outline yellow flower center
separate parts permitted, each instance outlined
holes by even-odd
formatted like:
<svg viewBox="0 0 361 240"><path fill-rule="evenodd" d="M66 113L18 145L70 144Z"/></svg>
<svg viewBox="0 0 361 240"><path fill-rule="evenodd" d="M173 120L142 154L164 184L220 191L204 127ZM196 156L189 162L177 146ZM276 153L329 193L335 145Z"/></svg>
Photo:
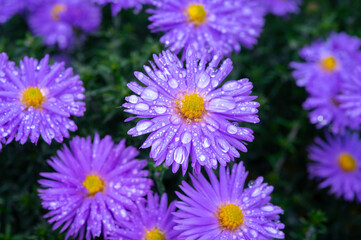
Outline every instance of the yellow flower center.
<svg viewBox="0 0 361 240"><path fill-rule="evenodd" d="M187 11L188 13L188 20L192 22L197 26L198 26L204 23L206 18L207 14L205 10L203 5L199 4L193 4L189 6Z"/></svg>
<svg viewBox="0 0 361 240"><path fill-rule="evenodd" d="M228 204L221 207L218 212L217 215L220 226L224 229L231 231L233 231L240 227L240 226L243 222L243 214L241 209L236 205L232 204Z"/></svg>
<svg viewBox="0 0 361 240"><path fill-rule="evenodd" d="M59 21L60 19L60 15L61 13L66 11L67 7L66 5L61 3L56 3L58 4L55 4L51 11L51 15L52 17L55 21Z"/></svg>
<svg viewBox="0 0 361 240"><path fill-rule="evenodd" d="M90 174L92 175L88 175L82 184L89 192L90 197L91 196L94 196L96 193L101 192L104 190L104 184L100 177L96 176L98 175Z"/></svg>
<svg viewBox="0 0 361 240"><path fill-rule="evenodd" d="M356 170L357 165L355 160L351 155L344 153L340 155L338 159L340 167L343 169L341 170L348 172Z"/></svg>
<svg viewBox="0 0 361 240"><path fill-rule="evenodd" d="M154 228L149 231L147 231L145 236L145 240L166 240L166 239L163 232L157 228Z"/></svg>
<svg viewBox="0 0 361 240"><path fill-rule="evenodd" d="M21 100L23 104L27 107L33 107L39 109L41 109L43 104L45 100L45 98L41 92L39 88L35 87L29 87L22 93Z"/></svg>
<svg viewBox="0 0 361 240"><path fill-rule="evenodd" d="M326 71L331 72L335 70L337 66L337 63L334 57L330 56L326 58L325 58L322 60L321 60L320 64L324 71Z"/></svg>
<svg viewBox="0 0 361 240"><path fill-rule="evenodd" d="M203 113L205 108L204 107L204 102L203 98L196 93L192 93L194 94L186 94L181 101L180 111L184 116L185 117L192 120L200 117Z"/></svg>

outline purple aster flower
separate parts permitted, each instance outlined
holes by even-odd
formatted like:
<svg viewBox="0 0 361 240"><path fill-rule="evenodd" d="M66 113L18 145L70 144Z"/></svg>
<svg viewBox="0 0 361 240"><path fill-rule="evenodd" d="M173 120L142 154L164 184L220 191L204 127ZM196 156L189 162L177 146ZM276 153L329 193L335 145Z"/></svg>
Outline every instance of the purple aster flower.
<svg viewBox="0 0 361 240"><path fill-rule="evenodd" d="M23 9L24 5L23 1L21 0L0 0L0 24L4 23L10 18L14 15L16 14Z"/></svg>
<svg viewBox="0 0 361 240"><path fill-rule="evenodd" d="M200 167L216 168L218 161L223 167L228 162L240 156L236 149L246 152L245 141L253 141L253 131L248 128L237 126L237 121L257 123L259 120L256 114L259 103L252 101L258 97L250 96L252 84L247 78L236 81L229 81L221 87L217 88L231 71L233 67L230 59L226 59L217 70L217 67L221 59L220 55L215 55L211 62L207 63L207 55L198 60L194 54L194 49L190 48L187 52L187 68L185 69L181 61L169 51L164 52L158 56L154 55L154 63L150 62L152 67L144 66L147 76L139 72L135 72L135 77L146 86L144 88L135 82L128 83L128 87L139 96L133 95L126 98L128 102L123 105L128 112L138 116L133 118L150 118L139 121L135 127L129 130L128 134L135 136L151 133L147 140L143 143L142 148L147 148L151 146L150 156L156 161L156 166L165 162L166 167L172 165L173 172L177 171L182 164L183 175L187 171L189 155L191 158L192 166L196 172L200 172Z"/></svg>
<svg viewBox="0 0 361 240"><path fill-rule="evenodd" d="M229 55L233 50L240 51L241 45L250 48L255 45L260 34L264 23L264 12L255 1L245 0L180 0L176 1L172 0L153 0L152 3L157 8L149 11L152 15L149 19L153 23L149 26L154 32L159 31L166 32L160 41L173 52L178 53L183 49L187 49L190 45L199 51L200 56L205 52L210 50L214 53L220 51L225 55Z"/></svg>
<svg viewBox="0 0 361 240"><path fill-rule="evenodd" d="M359 38L350 36L345 33L332 33L326 41L318 40L312 44L301 49L299 53L302 58L306 60L306 62L293 62L289 65L294 69L293 76L296 80L298 86L304 86L312 88L315 85L320 85L319 82L326 81L344 79L348 77L351 71L359 61L361 41Z"/></svg>
<svg viewBox="0 0 361 240"><path fill-rule="evenodd" d="M77 116L83 116L85 109L85 103L81 101L85 96L83 95L84 89L78 75L73 76L73 72L71 68L64 69L64 63L55 63L52 65L48 65L49 56L44 56L46 57L39 61L35 59L26 57L20 62L20 70L11 63L0 72L0 110L1 114L0 123L0 134L7 139L7 143L11 142L14 138L23 145L30 137L31 142L36 143L40 135L49 145L53 139L59 142L63 142L63 137L69 137L68 131L73 131L77 130L75 123L68 118L72 115ZM4 62L7 58L6 53L1 53L0 62Z"/></svg>
<svg viewBox="0 0 361 240"><path fill-rule="evenodd" d="M133 147L126 147L124 140L115 146L109 135L102 139L96 134L92 144L90 137L85 138L75 137L70 143L70 148L64 146L63 150L58 152L58 157L54 157L48 162L56 172L50 173L40 173L45 178L38 182L45 188L38 191L44 208L50 211L44 216L49 219L49 223L54 223L53 229L61 228L61 232L67 230L66 239L70 236L82 239L84 235L88 240L92 237L99 237L103 231L104 236L114 229L115 222L129 220L128 210L136 210L135 202L141 200L149 191L153 180L146 178L149 172L142 169L147 165L147 160L139 161L133 159L138 155L138 151Z"/></svg>
<svg viewBox="0 0 361 240"><path fill-rule="evenodd" d="M336 136L326 135L326 142L318 138L315 140L315 144L309 148L309 158L314 161L308 167L310 176L322 181L318 187L322 188L330 187L330 193L334 194L338 197L343 196L345 200L350 201L357 198L357 201L361 202L361 150L361 141L358 135L348 133L343 136Z"/></svg>
<svg viewBox="0 0 361 240"><path fill-rule="evenodd" d="M310 117L311 123L315 124L320 128L326 125L331 125L332 132L337 133L343 133L347 127L354 129L359 129L360 121L356 121L345 109L342 105L341 96L346 94L348 90L344 88L345 82L350 82L355 89L357 86L354 82L352 83L349 79L353 78L356 66L361 63L361 53L359 49L361 42L358 38L349 36L343 33L337 34L334 32L326 42L322 42L318 41L310 46L303 48L300 52L301 56L308 62L304 63L290 63L295 70L292 75L296 78L298 86L305 86L307 91L310 95L304 104L304 109L311 110Z"/></svg>
<svg viewBox="0 0 361 240"><path fill-rule="evenodd" d="M109 3L111 3L112 10L112 14L115 15L119 13L122 9L124 9L135 8L137 12L138 11L141 9L143 4L149 3L150 0L93 0L93 2L103 5Z"/></svg>
<svg viewBox="0 0 361 240"><path fill-rule="evenodd" d="M285 16L291 13L298 13L299 11L299 5L301 4L302 0L259 0L261 5L262 4L264 8L265 6L266 12L267 12L280 16Z"/></svg>
<svg viewBox="0 0 361 240"><path fill-rule="evenodd" d="M173 214L176 216L175 222L177 223L175 229L181 231L179 239L234 239L247 240L251 239L264 240L269 240L273 238L284 239L284 234L280 229L284 229L284 224L279 222L279 214L284 213L281 208L270 203L271 197L269 196L273 190L273 187L263 183L263 177L258 177L251 187L244 189L245 180L248 174L243 166L242 162L233 166L232 170L220 167L219 181L211 169L207 169L207 171L210 182L201 174L195 176L191 176L193 187L184 181L182 183L181 188L184 194L176 192L181 201L176 203L176 207L180 210Z"/></svg>
<svg viewBox="0 0 361 240"><path fill-rule="evenodd" d="M74 29L79 29L86 33L90 33L96 30L100 24L101 14L100 8L96 6L88 1L76 0L53 0L49 1L45 1L38 9L31 13L29 20L30 27L36 36L43 36L45 44L50 45L57 45L62 49L68 48L74 42L75 34Z"/></svg>
<svg viewBox="0 0 361 240"><path fill-rule="evenodd" d="M159 198L157 194L153 195L148 193L147 201L146 205L140 202L137 203L137 210L131 213L129 217L131 219L128 221L123 221L119 222L120 228L114 231L108 239L111 240L127 239L128 240L138 240L142 239L149 240L168 240L177 239L178 233L177 231L173 230L175 223L172 218L174 218L172 214L175 210L175 202L173 202L167 207L168 202L167 199L167 195L163 194L159 204Z"/></svg>

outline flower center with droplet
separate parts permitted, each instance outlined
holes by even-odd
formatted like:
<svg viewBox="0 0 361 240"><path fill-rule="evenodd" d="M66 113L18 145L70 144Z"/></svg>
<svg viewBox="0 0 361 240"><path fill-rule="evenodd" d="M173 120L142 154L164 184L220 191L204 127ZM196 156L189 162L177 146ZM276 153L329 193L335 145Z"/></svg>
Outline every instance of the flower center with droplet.
<svg viewBox="0 0 361 240"><path fill-rule="evenodd" d="M101 178L98 176L94 174L90 174L92 175L88 175L82 184L83 184L84 187L89 191L89 195L94 196L96 193L101 192L104 190L104 184Z"/></svg>
<svg viewBox="0 0 361 240"><path fill-rule="evenodd" d="M21 100L23 104L27 107L33 107L38 109L42 109L41 108L45 100L45 98L41 92L39 88L35 87L31 87L29 88L28 88L22 93Z"/></svg>
<svg viewBox="0 0 361 240"><path fill-rule="evenodd" d="M204 102L203 98L196 93L192 93L194 94L186 94L181 101L181 106L180 110L181 112L186 118L191 119L199 118L203 113L205 108L204 106Z"/></svg>
<svg viewBox="0 0 361 240"><path fill-rule="evenodd" d="M243 214L241 209L237 205L231 204L227 204L229 205L225 205L220 208L217 214L218 220L221 227L222 228L231 231L233 231L239 228L243 222Z"/></svg>
<svg viewBox="0 0 361 240"><path fill-rule="evenodd" d="M60 19L60 14L66 11L67 7L65 4L59 3L54 5L51 11L51 15L52 17L55 21L59 21Z"/></svg>
<svg viewBox="0 0 361 240"><path fill-rule="evenodd" d="M207 13L206 12L203 5L199 4L193 4L189 6L187 11L188 15L188 20L192 22L197 26L198 26L204 23L206 18Z"/></svg>
<svg viewBox="0 0 361 240"><path fill-rule="evenodd" d="M341 170L348 172L356 170L357 165L355 160L351 155L344 153L340 155L338 159L340 167L343 169Z"/></svg>
<svg viewBox="0 0 361 240"><path fill-rule="evenodd" d="M165 240L165 237L162 231L157 228L154 228L149 231L147 231L145 236L145 240Z"/></svg>
<svg viewBox="0 0 361 240"><path fill-rule="evenodd" d="M334 57L330 56L326 58L325 58L322 60L321 60L320 64L324 71L326 71L331 72L335 70L337 66L337 63Z"/></svg>

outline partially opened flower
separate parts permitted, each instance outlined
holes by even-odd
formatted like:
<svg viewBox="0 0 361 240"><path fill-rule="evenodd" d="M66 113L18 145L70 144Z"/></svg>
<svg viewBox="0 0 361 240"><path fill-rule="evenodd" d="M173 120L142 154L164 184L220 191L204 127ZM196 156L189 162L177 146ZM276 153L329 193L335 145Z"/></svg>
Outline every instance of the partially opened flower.
<svg viewBox="0 0 361 240"><path fill-rule="evenodd" d="M291 13L295 13L299 12L299 5L301 4L302 0L256 0L260 2L266 10L266 12L274 14L280 16L285 16Z"/></svg>
<svg viewBox="0 0 361 240"><path fill-rule="evenodd" d="M54 168L55 172L51 173L40 173L45 179L39 181L43 188L38 190L44 208L50 211L44 216L49 219L49 223L54 223L53 229L61 227L61 232L67 230L66 239L70 236L81 239L85 236L87 240L93 237L105 236L114 229L115 221L124 221L130 219L128 210L134 211L136 207L136 202L141 200L149 191L153 180L146 178L148 171L142 169L147 165L147 160L139 161L133 159L138 155L138 151L133 147L126 147L124 139L118 144L114 144L109 135L102 139L96 134L92 144L90 137L85 138L75 137L70 143L70 148L64 146L63 150L58 151L58 155L47 162Z"/></svg>
<svg viewBox="0 0 361 240"><path fill-rule="evenodd" d="M279 214L284 213L281 208L270 203L271 198L269 195L273 191L273 187L263 183L263 178L259 177L250 188L244 189L244 185L247 174L242 163L233 165L232 170L221 167L218 180L212 170L207 169L209 181L201 174L195 176L191 176L193 187L184 181L180 187L184 193L176 192L181 201L176 203L176 207L180 210L173 214L176 216L175 222L177 223L175 229L181 232L179 239L254 239L270 239L274 238L283 239L285 234L280 230L285 227L279 220Z"/></svg>
<svg viewBox="0 0 361 240"><path fill-rule="evenodd" d="M14 139L23 144L29 139L36 144L40 136L49 144L54 139L59 142L62 142L64 137L69 137L69 131L76 131L77 127L74 122L70 120L70 116L83 116L85 109L85 103L82 101L85 97L83 93L84 89L78 75L74 76L71 68L64 68L64 63L55 63L52 65L48 65L49 56L44 56L46 57L39 61L35 59L26 57L20 62L20 68L12 67L4 68L1 74L0 89L0 111L2 116L0 119L0 130L7 139L7 144ZM1 54L2 59L7 58L6 53Z"/></svg>
<svg viewBox="0 0 361 240"><path fill-rule="evenodd" d="M264 11L258 5L257 1L241 0L236 1L232 0L217 1L211 0L179 0L175 2L174 0L152 0L155 9L148 11L153 15L149 18L151 22L150 29L154 31L161 31L166 33L160 40L167 47L172 51L177 53L188 48L188 46L194 46L200 56L207 51L220 52L224 55L228 55L233 51L240 51L242 45L249 48L255 45L260 34L264 23Z"/></svg>
<svg viewBox="0 0 361 240"><path fill-rule="evenodd" d="M93 2L103 5L110 2L112 10L112 14L115 15L123 9L126 9L133 8L137 11L139 11L142 7L142 5L147 3L151 0L93 0Z"/></svg>
<svg viewBox="0 0 361 240"><path fill-rule="evenodd" d="M321 181L319 187L322 188L330 187L330 193L334 194L338 197L343 197L346 201L351 201L355 199L361 203L361 144L361 140L357 134L352 134L348 133L343 136L336 136L326 135L326 141L319 138L315 139L315 144L309 148L309 158L313 161L308 167L310 176Z"/></svg>
<svg viewBox="0 0 361 240"><path fill-rule="evenodd" d="M250 95L253 85L247 78L236 81L229 81L219 88L219 86L231 71L233 67L230 59L226 59L217 70L218 65L221 59L219 55L215 55L211 62L207 63L207 55L200 59L196 58L194 49L190 48L187 52L187 63L185 68L180 60L169 51L164 52L158 56L154 55L155 64L151 62L151 67L145 66L144 68L148 75L138 72L134 74L146 87L141 86L135 82L128 83L128 87L136 94L125 98L128 102L123 105L126 112L135 114L139 118L147 118L138 122L136 126L129 130L128 134L135 136L152 133L141 147L144 148L151 147L150 155L156 162L156 166L165 162L166 167L172 165L173 172L177 171L181 165L184 175L187 169L189 156L193 168L199 173L201 165L210 168L216 168L218 161L223 167L230 161L240 156L237 149L246 152L245 141L253 141L253 132L248 128L238 126L238 122L250 122L255 123L259 122L257 115L259 103L252 101L257 98Z"/></svg>
<svg viewBox="0 0 361 240"><path fill-rule="evenodd" d="M50 1L45 1L35 10L30 12L29 23L31 30L38 36L42 36L45 44L50 45L57 45L62 49L68 48L73 44L76 34L74 30L77 29L87 33L95 32L100 24L101 16L100 8L96 6L89 1L77 0L52 0Z"/></svg>
<svg viewBox="0 0 361 240"><path fill-rule="evenodd" d="M108 238L110 240L117 240L121 239L126 240L139 240L143 239L148 240L168 240L177 239L178 234L179 233L172 228L175 226L174 217L171 213L175 211L175 202L173 202L168 206L167 195L163 194L160 201L158 195L148 194L147 199L147 204L141 203L142 202L137 203L137 210L129 214L130 221L122 221L118 222L119 228L114 231Z"/></svg>

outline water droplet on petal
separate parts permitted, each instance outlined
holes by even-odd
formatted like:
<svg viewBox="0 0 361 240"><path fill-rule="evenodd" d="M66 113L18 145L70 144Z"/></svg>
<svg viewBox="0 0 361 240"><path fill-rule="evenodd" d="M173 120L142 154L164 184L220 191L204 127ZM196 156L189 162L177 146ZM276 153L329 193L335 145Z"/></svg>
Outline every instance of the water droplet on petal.
<svg viewBox="0 0 361 240"><path fill-rule="evenodd" d="M154 124L153 123L152 121L149 121L145 120L147 121L142 121L138 122L138 124L136 126L136 130L139 132L143 131L147 129Z"/></svg>
<svg viewBox="0 0 361 240"><path fill-rule="evenodd" d="M207 109L208 110L215 112L226 112L232 110L236 107L236 103L232 97L224 97L222 98L217 98L213 99L210 101L208 106Z"/></svg>
<svg viewBox="0 0 361 240"><path fill-rule="evenodd" d="M138 102L138 97L134 95L131 95L129 98L129 102L134 104Z"/></svg>
<svg viewBox="0 0 361 240"><path fill-rule="evenodd" d="M229 125L227 128L227 132L231 134L236 134L237 132L237 127L233 125Z"/></svg>
<svg viewBox="0 0 361 240"><path fill-rule="evenodd" d="M191 140L192 138L190 133L188 132L184 132L182 136L182 143L184 144L188 144Z"/></svg>
<svg viewBox="0 0 361 240"><path fill-rule="evenodd" d="M235 81L230 81L226 83L222 86L222 90L227 91L231 91L235 90L239 87L239 83Z"/></svg>
<svg viewBox="0 0 361 240"><path fill-rule="evenodd" d="M177 80L173 79L170 79L168 82L169 86L174 89L178 87L178 83Z"/></svg>
<svg viewBox="0 0 361 240"><path fill-rule="evenodd" d="M152 101L158 98L158 91L155 89L150 87L145 89L144 90L141 95L142 98L147 101Z"/></svg>
<svg viewBox="0 0 361 240"><path fill-rule="evenodd" d="M155 112L159 114L162 114L166 112L166 108L164 107L155 107Z"/></svg>
<svg viewBox="0 0 361 240"><path fill-rule="evenodd" d="M176 163L181 164L186 160L186 151L184 147L182 146L178 147L174 152L174 159Z"/></svg>
<svg viewBox="0 0 361 240"><path fill-rule="evenodd" d="M135 105L135 108L136 110L145 111L149 110L149 105L143 103L139 103Z"/></svg>
<svg viewBox="0 0 361 240"><path fill-rule="evenodd" d="M261 209L265 211L268 211L269 212L274 210L274 207L272 206L263 206Z"/></svg>
<svg viewBox="0 0 361 240"><path fill-rule="evenodd" d="M210 77L206 72L202 72L202 74L200 74L197 84L198 87L200 88L204 88L208 86L210 82Z"/></svg>

